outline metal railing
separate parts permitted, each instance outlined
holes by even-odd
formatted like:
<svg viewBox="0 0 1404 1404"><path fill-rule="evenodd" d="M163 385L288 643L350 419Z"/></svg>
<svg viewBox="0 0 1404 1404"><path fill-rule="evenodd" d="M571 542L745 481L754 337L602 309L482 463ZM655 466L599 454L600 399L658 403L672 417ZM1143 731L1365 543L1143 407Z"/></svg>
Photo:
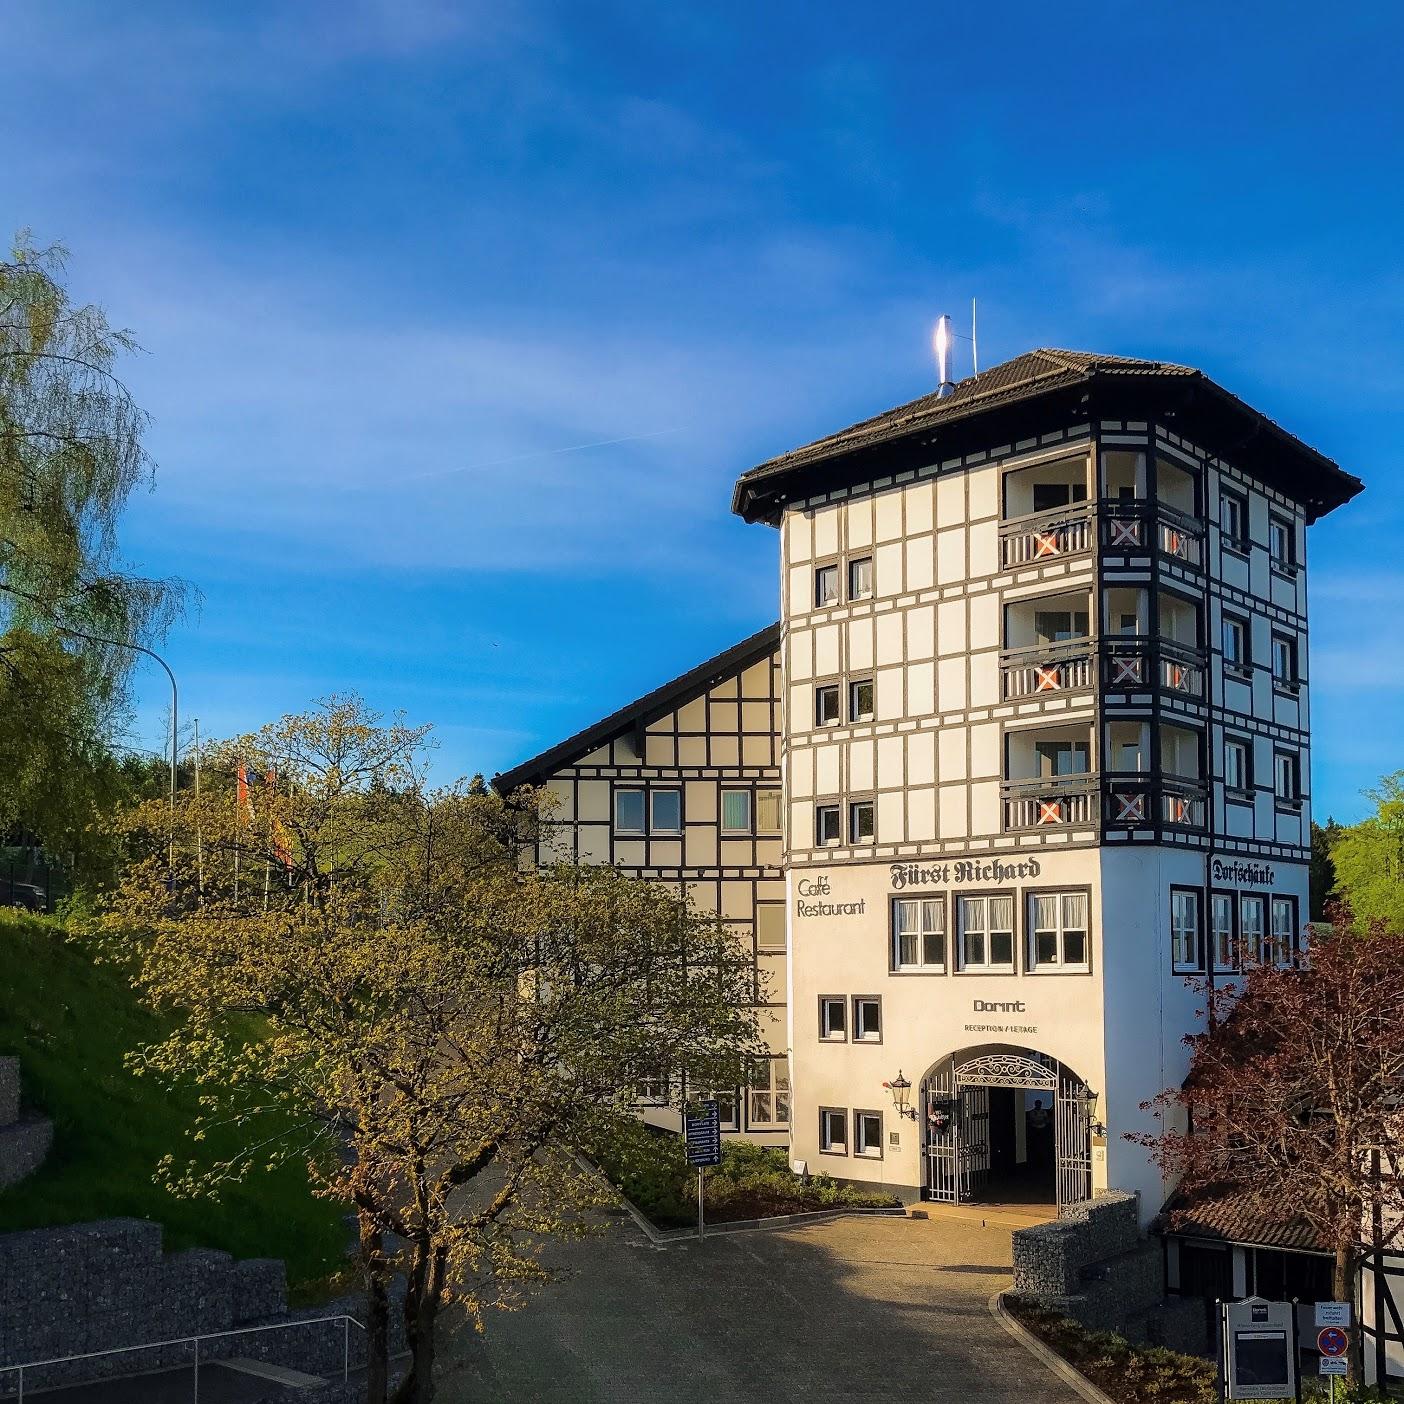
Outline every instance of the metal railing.
<svg viewBox="0 0 1404 1404"><path fill-rule="evenodd" d="M0 1383L10 1374L17 1371L19 1404L23 1404L25 1396L25 1371L130 1353L188 1346L193 1348L192 1402L198 1404L202 1343L220 1339L329 1323L341 1322L343 1330L343 1383L348 1382L350 1365L349 1332L352 1325L365 1333L365 1325L345 1313L325 1317L309 1318L252 1327L236 1328L181 1338L144 1343L27 1362L0 1367ZM207 1358L204 1363L219 1363L217 1359ZM76 1384L91 1382L74 1380L65 1383Z"/></svg>

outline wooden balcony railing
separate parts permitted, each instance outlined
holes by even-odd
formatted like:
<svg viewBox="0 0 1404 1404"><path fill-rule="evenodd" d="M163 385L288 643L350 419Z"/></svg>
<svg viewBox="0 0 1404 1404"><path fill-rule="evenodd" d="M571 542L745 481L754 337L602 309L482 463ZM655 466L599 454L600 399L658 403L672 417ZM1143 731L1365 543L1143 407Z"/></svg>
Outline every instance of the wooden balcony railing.
<svg viewBox="0 0 1404 1404"><path fill-rule="evenodd" d="M1089 638L1006 650L1001 655L1002 694L1006 700L1085 689L1093 687L1095 676L1093 643Z"/></svg>
<svg viewBox="0 0 1404 1404"><path fill-rule="evenodd" d="M1104 501L1099 508L1102 524L1101 540L1104 549L1114 554L1145 552L1152 546L1162 554L1197 568L1203 564L1203 525L1194 518L1164 504L1154 506L1144 502Z"/></svg>
<svg viewBox="0 0 1404 1404"><path fill-rule="evenodd" d="M1005 781L1002 787L1004 830L1009 831L1089 825L1098 822L1098 779L1092 775L1073 775L1022 781Z"/></svg>
<svg viewBox="0 0 1404 1404"><path fill-rule="evenodd" d="M1097 824L1102 817L1110 827L1145 827L1156 823L1188 829L1204 829L1207 811L1207 790L1196 781L1141 772L1057 777L1023 781L1003 781L1002 789L1004 831L1010 832Z"/></svg>
<svg viewBox="0 0 1404 1404"><path fill-rule="evenodd" d="M1103 641L1104 662L1102 687L1108 692L1145 691L1153 684L1169 693L1196 698L1204 697L1206 658L1202 651L1164 639L1141 636L1116 636Z"/></svg>
<svg viewBox="0 0 1404 1404"><path fill-rule="evenodd" d="M1107 825L1139 827L1158 821L1162 824L1189 829L1202 829L1205 825L1207 809L1207 792L1197 781L1141 772L1108 774L1104 777L1105 817Z"/></svg>
<svg viewBox="0 0 1404 1404"><path fill-rule="evenodd" d="M1089 552L1095 542L1090 503L1080 503L1015 519L1001 525L1001 559L1004 567L1011 568L1044 563L1057 559Z"/></svg>

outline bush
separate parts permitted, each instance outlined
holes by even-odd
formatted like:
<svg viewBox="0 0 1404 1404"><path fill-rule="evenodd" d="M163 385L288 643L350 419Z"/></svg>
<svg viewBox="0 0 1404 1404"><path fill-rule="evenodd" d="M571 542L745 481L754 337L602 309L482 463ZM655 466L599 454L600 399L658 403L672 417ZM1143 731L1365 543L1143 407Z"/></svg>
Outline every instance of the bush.
<svg viewBox="0 0 1404 1404"><path fill-rule="evenodd" d="M825 1175L797 1176L790 1169L785 1150L732 1140L723 1144L721 1165L708 1169L704 1178L705 1215L713 1222L727 1222L832 1208L888 1208L900 1203L893 1196L859 1191ZM586 1149L624 1196L659 1227L683 1227L696 1221L696 1171L687 1165L683 1138L629 1120Z"/></svg>

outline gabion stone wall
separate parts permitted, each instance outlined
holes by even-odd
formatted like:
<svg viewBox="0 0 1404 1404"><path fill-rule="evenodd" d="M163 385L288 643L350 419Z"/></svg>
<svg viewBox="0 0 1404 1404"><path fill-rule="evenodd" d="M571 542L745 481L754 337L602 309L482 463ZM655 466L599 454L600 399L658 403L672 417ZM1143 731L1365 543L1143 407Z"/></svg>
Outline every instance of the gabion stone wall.
<svg viewBox="0 0 1404 1404"><path fill-rule="evenodd" d="M20 1071L18 1057L0 1057L0 1189L16 1183L37 1169L47 1156L52 1143L52 1123L46 1118L31 1114L20 1115Z"/></svg>

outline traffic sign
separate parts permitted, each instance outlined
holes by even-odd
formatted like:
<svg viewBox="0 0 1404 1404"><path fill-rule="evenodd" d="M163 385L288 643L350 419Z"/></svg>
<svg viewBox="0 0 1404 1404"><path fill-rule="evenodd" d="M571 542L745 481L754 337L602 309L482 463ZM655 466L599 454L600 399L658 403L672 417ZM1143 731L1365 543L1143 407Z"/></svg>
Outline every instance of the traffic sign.
<svg viewBox="0 0 1404 1404"><path fill-rule="evenodd" d="M1347 1374L1348 1364L1343 1357L1329 1357L1323 1356L1319 1363L1319 1376L1343 1376Z"/></svg>
<svg viewBox="0 0 1404 1404"><path fill-rule="evenodd" d="M1317 1348L1324 1357L1340 1357L1345 1355L1349 1344L1349 1337L1345 1330L1337 1326L1327 1326L1320 1330L1317 1337Z"/></svg>
<svg viewBox="0 0 1404 1404"><path fill-rule="evenodd" d="M1332 1326L1346 1328L1351 1327L1351 1304L1347 1302L1319 1301L1314 1305L1314 1324L1318 1329Z"/></svg>
<svg viewBox="0 0 1404 1404"><path fill-rule="evenodd" d="M688 1165L694 1167L714 1166L721 1164L721 1145L718 1101L713 1100L702 1103L699 1110L685 1115L686 1152Z"/></svg>

